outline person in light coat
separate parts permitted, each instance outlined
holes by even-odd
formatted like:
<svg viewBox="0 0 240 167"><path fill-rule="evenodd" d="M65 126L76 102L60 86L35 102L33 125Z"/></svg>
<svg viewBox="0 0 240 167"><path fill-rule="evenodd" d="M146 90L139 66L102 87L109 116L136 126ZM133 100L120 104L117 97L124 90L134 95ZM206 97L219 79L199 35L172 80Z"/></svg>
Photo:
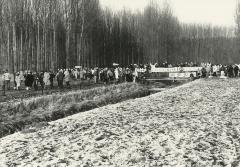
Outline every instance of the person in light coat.
<svg viewBox="0 0 240 167"><path fill-rule="evenodd" d="M116 82L117 83L119 83L119 68L116 68L114 71Z"/></svg>
<svg viewBox="0 0 240 167"><path fill-rule="evenodd" d="M50 85L50 75L47 71L46 73L45 71L43 80L44 82L45 88L48 88Z"/></svg>
<svg viewBox="0 0 240 167"><path fill-rule="evenodd" d="M21 82L21 78L20 73L16 73L16 79L15 77L16 85L16 90L20 90Z"/></svg>
<svg viewBox="0 0 240 167"><path fill-rule="evenodd" d="M133 81L135 84L138 77L138 72L136 67L135 70L133 72Z"/></svg>
<svg viewBox="0 0 240 167"><path fill-rule="evenodd" d="M78 79L79 77L79 73L78 69L75 69L74 71L74 75L75 79Z"/></svg>

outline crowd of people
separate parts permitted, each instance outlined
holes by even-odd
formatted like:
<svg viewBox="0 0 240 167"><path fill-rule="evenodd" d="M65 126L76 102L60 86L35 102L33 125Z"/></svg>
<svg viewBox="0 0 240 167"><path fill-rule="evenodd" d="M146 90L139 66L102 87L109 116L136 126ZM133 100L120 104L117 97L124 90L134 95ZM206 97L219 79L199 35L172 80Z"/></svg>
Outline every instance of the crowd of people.
<svg viewBox="0 0 240 167"><path fill-rule="evenodd" d="M58 88L62 88L65 86L70 89L71 81L76 80L82 81L87 80L89 81L92 80L96 83L102 83L106 84L114 82L114 83L129 82L136 82L140 80L145 77L145 73L149 73L151 70L152 64L141 64L137 65L133 64L125 68L123 67L115 66L111 68L100 68L96 67L92 68L85 68L63 69L59 69L55 72L52 70L39 72L25 71L21 71L14 74L16 75L12 75L6 70L3 72L2 78L4 89L10 89L10 82L13 81L15 86L13 88L17 90L24 89L28 90L32 89L37 90L40 88L45 89L54 89L54 81L56 81ZM155 62L154 67L158 68L185 67L201 67L201 70L197 71L197 78L215 77L219 76L232 78L233 77L239 77L240 65L235 64L233 65L226 65L206 63L196 64L198 63L182 63L173 65L166 62L159 65ZM145 69L142 71L138 69Z"/></svg>
<svg viewBox="0 0 240 167"><path fill-rule="evenodd" d="M219 76L224 78L229 77L227 78L239 77L240 68L240 64L225 65L219 64L214 65L210 63L202 63L201 65L202 69L198 73L202 78L211 77L217 77Z"/></svg>
<svg viewBox="0 0 240 167"><path fill-rule="evenodd" d="M197 78L219 77L228 78L239 77L240 75L240 64L231 64L227 65L219 64L213 64L209 62L207 63L201 63L199 64L190 62L175 64L169 64L166 62L161 64L155 63L154 65L150 64L149 69L153 66L157 68L163 68L182 67L201 67L201 70L198 70L197 73Z"/></svg>
<svg viewBox="0 0 240 167"><path fill-rule="evenodd" d="M6 69L2 76L2 84L4 89L10 90L10 82L14 82L14 89L18 90L23 89L29 90L31 89L38 90L39 88L44 89L54 89L54 83L57 82L58 88L65 88L64 87L70 88L71 84L71 81L77 80L81 82L85 80L88 81L92 80L96 83L101 83L108 84L114 82L114 83L127 82L136 82L137 76L133 68L123 68L119 67L111 68L100 68L97 67L93 68L86 68L78 69L80 68L70 69L59 69L55 72L51 70L49 71L36 72L28 71L21 71L16 73L12 76Z"/></svg>

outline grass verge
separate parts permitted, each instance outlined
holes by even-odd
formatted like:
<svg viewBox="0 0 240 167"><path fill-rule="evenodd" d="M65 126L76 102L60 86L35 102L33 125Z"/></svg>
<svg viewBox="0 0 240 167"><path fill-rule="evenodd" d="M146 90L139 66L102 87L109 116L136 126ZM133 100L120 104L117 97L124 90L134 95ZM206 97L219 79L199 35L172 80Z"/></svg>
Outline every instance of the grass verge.
<svg viewBox="0 0 240 167"><path fill-rule="evenodd" d="M141 97L149 95L149 92L147 88L141 85L132 83L123 83L125 84L114 85L97 88L86 90L71 92L64 94L58 94L45 96L23 100L21 102L9 103L1 103L0 106L1 110L0 115L0 138L5 136L32 126L46 125L47 122L52 121L66 117L77 113L82 112L106 105L111 104L117 103L129 99Z"/></svg>

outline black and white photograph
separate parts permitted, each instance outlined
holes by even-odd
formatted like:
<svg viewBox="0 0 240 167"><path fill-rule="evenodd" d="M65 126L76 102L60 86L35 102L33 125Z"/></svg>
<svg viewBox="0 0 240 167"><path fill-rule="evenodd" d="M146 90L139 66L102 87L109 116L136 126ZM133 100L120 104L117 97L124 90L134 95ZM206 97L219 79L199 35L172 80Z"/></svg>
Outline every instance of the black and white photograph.
<svg viewBox="0 0 240 167"><path fill-rule="evenodd" d="M240 0L0 0L0 167L240 167Z"/></svg>

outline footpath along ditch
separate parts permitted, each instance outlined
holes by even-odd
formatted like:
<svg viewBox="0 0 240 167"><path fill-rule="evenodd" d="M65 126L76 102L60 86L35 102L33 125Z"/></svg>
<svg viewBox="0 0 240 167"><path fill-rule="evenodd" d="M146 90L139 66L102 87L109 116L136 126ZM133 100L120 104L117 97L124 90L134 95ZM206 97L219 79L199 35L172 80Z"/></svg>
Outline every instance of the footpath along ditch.
<svg viewBox="0 0 240 167"><path fill-rule="evenodd" d="M193 82L142 98L128 100L123 102L94 109L90 111L73 115L66 118L51 122L46 126L30 131L20 132L4 137L0 139L0 166L74 166L78 165L87 166L174 166L182 167L187 166L231 166L235 167L240 165L240 125L239 121L240 117L240 79L221 80L217 79L205 80L201 79Z"/></svg>

